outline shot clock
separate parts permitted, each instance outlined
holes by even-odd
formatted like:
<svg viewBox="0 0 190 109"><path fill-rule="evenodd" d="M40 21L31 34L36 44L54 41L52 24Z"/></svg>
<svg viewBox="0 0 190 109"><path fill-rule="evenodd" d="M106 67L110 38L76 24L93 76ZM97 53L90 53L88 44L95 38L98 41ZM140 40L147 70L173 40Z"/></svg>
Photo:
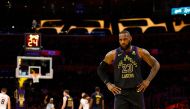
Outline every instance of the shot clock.
<svg viewBox="0 0 190 109"><path fill-rule="evenodd" d="M25 45L24 46L26 50L40 50L41 48L41 35L37 33L26 33L25 36Z"/></svg>

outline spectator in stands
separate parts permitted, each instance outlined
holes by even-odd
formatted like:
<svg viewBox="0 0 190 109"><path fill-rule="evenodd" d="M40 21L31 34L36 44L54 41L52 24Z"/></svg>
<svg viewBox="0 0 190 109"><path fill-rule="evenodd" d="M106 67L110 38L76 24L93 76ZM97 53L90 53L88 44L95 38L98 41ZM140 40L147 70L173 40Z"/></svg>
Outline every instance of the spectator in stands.
<svg viewBox="0 0 190 109"><path fill-rule="evenodd" d="M151 81L156 75L160 67L159 62L152 56L150 54L147 50L136 46L131 45L132 37L128 31L125 30L119 33L119 41L120 47L117 48L107 53L104 59L100 64L97 70L99 75L101 79L106 85L109 90L115 95L114 108L115 109L127 109L131 108L136 109L145 109L144 102L144 98L143 93L149 85ZM151 68L151 70L147 78L143 80L142 76L141 75L141 59L145 61ZM114 68L114 83L111 83L111 82L108 77L106 67L112 64Z"/></svg>
<svg viewBox="0 0 190 109"><path fill-rule="evenodd" d="M34 18L32 21L32 26L31 28L34 32L36 28L37 28L38 24L36 20Z"/></svg>

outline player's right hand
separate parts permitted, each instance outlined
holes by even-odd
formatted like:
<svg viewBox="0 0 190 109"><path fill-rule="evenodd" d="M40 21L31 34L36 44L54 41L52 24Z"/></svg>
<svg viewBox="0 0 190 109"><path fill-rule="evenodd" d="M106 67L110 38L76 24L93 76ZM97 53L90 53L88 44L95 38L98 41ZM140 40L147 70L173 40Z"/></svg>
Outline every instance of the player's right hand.
<svg viewBox="0 0 190 109"><path fill-rule="evenodd" d="M115 95L122 93L121 92L121 88L118 87L113 84L109 83L106 84L108 89Z"/></svg>

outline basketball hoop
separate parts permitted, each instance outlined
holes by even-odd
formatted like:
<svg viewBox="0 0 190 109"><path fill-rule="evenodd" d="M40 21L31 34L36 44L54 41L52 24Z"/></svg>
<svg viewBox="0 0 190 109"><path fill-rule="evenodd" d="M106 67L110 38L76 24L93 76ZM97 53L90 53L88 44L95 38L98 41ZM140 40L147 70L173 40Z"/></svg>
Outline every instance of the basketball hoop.
<svg viewBox="0 0 190 109"><path fill-rule="evenodd" d="M31 74L33 81L33 83L39 83L39 79L40 75L35 73Z"/></svg>

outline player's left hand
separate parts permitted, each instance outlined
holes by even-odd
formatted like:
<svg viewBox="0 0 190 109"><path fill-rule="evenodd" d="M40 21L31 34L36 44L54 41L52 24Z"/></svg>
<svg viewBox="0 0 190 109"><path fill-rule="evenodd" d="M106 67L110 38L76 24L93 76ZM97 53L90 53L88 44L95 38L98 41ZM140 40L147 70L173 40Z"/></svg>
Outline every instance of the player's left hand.
<svg viewBox="0 0 190 109"><path fill-rule="evenodd" d="M151 82L147 80L143 80L137 87L137 92L144 92L149 85L150 83Z"/></svg>
<svg viewBox="0 0 190 109"><path fill-rule="evenodd" d="M115 95L122 93L121 92L121 88L120 88L116 86L114 85L116 84L108 83L106 84L108 89Z"/></svg>

